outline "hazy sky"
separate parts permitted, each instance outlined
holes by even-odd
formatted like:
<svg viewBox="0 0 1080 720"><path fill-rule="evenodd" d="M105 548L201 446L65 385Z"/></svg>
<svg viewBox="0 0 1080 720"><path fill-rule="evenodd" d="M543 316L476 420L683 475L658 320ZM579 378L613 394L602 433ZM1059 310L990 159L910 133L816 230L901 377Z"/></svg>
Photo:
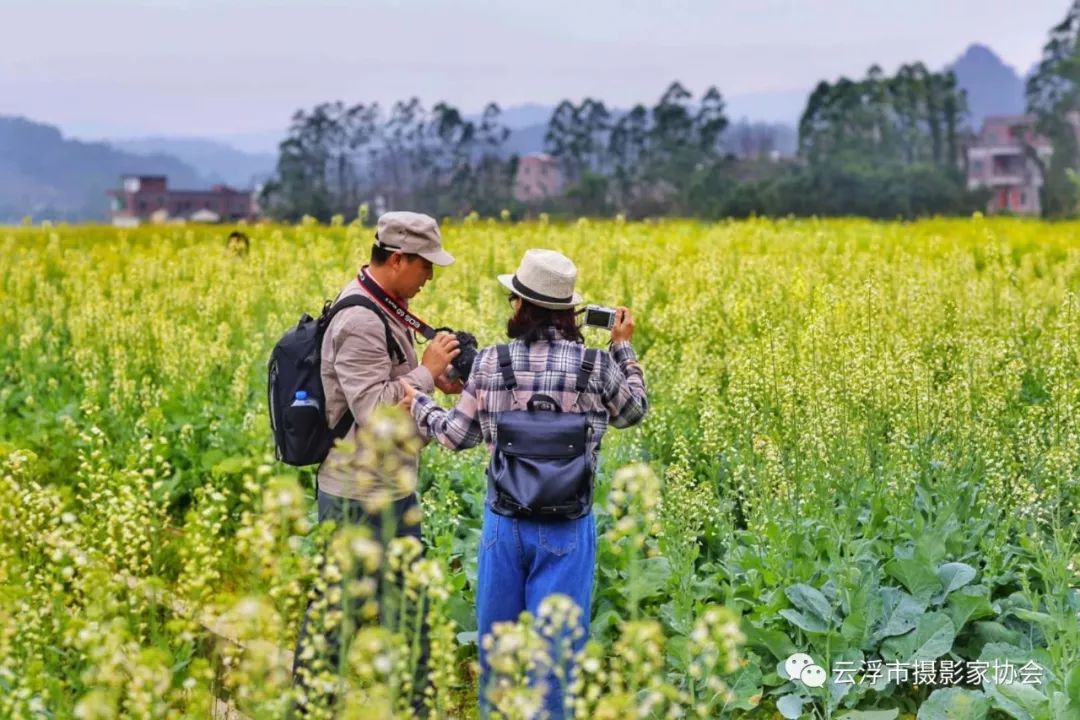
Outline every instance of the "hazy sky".
<svg viewBox="0 0 1080 720"><path fill-rule="evenodd" d="M389 102L415 94L428 105L443 98L470 112L492 99L505 105L595 96L618 108L654 99L676 77L697 94L713 83L727 96L811 88L819 79L861 74L875 61L890 71L903 61L922 60L935 69L951 61L973 42L983 42L1023 73L1037 60L1049 27L1064 18L1069 0L662 0L542 0L531 2L438 1L218 0L0 0L0 114L19 114L60 125L66 133L84 137L149 135L240 136L282 129L295 109L330 99Z"/></svg>

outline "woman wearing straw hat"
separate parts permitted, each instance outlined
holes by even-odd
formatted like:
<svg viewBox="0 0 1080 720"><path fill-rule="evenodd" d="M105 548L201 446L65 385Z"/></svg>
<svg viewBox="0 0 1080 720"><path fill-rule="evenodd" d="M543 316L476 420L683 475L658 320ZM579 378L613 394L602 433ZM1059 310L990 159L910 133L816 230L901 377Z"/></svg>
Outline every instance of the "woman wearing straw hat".
<svg viewBox="0 0 1080 720"><path fill-rule="evenodd" d="M407 384L404 402L423 434L456 451L484 442L491 453L479 560L477 598L478 634L482 640L497 622L517 620L523 610L536 615L545 596L567 594L580 609L580 627L571 635L575 652L583 647L588 625L595 565L596 533L592 505L592 485L600 443L609 426L623 428L636 424L645 416L648 406L642 371L630 343L635 324L628 308L618 307L609 351L586 350L574 309L583 302L575 287L577 271L572 261L554 250L527 250L514 275L500 275L497 280L507 289L514 312L506 327L511 343L480 350L456 408L447 411ZM548 676L546 706L552 717L563 717L563 679ZM482 707L488 671L484 646L480 646Z"/></svg>

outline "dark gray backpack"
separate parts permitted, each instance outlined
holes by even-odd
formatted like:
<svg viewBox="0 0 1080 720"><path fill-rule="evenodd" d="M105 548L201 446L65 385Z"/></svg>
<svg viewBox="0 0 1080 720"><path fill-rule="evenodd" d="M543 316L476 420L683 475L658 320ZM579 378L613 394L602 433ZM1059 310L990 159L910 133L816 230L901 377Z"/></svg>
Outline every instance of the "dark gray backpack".
<svg viewBox="0 0 1080 720"><path fill-rule="evenodd" d="M489 501L493 512L509 517L554 520L579 518L591 511L594 473L587 450L591 432L587 414L566 412L549 396L535 393L524 407L500 413L496 421L492 454L487 469ZM505 386L512 393L518 387L507 345L498 345L496 349L500 372ZM585 350L576 380L575 391L579 395L585 390L596 361L597 350Z"/></svg>
<svg viewBox="0 0 1080 720"><path fill-rule="evenodd" d="M268 365L268 404L271 429L273 433L276 457L284 463L295 466L303 466L320 463L327 455L334 441L345 436L354 423L353 415L348 409L335 428L328 427L325 415L325 395L321 378L321 349L323 337L331 321L337 313L351 307L362 307L374 312L384 325L387 349L395 362L404 362L405 356L393 338L388 320L371 299L362 295L351 295L333 304L326 302L318 319L305 313L295 327L286 332L273 349Z"/></svg>

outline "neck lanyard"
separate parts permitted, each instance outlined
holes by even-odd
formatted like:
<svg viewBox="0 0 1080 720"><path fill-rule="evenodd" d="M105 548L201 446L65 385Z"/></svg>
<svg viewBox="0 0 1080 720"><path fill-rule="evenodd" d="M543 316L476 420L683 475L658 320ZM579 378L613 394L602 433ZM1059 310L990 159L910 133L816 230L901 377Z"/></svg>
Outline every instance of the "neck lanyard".
<svg viewBox="0 0 1080 720"><path fill-rule="evenodd" d="M408 328L418 333L428 340L434 339L437 331L432 327L408 311L404 306L389 295L369 274L365 266L357 276L358 283L382 306L394 317Z"/></svg>

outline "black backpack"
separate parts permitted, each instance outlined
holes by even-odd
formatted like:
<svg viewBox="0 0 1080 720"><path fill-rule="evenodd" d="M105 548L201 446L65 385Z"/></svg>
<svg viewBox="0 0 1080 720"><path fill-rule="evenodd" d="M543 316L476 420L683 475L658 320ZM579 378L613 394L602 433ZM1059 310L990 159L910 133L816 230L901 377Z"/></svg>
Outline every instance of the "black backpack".
<svg viewBox="0 0 1080 720"><path fill-rule="evenodd" d="M581 518L591 510L595 469L591 465L587 447L592 431L587 414L566 411L549 395L534 394L523 409L513 409L499 413L496 419L492 450L487 469L489 504L494 513L509 517L551 521ZM516 398L517 382L508 345L496 345L497 357L505 388ZM598 356L597 349L584 350L575 385L575 391L579 397L586 389Z"/></svg>
<svg viewBox="0 0 1080 720"><path fill-rule="evenodd" d="M368 296L351 295L334 304L326 303L319 318L314 319L305 313L294 328L290 329L273 348L268 365L268 401L271 427L274 437L276 458L294 467L322 463L335 440L344 437L355 421L349 408L334 428L328 426L325 413L325 395L321 378L321 351L324 334L332 319L338 312L351 307L364 307L375 313L385 325L387 349L398 362L405 362L404 354L392 337L388 319Z"/></svg>

